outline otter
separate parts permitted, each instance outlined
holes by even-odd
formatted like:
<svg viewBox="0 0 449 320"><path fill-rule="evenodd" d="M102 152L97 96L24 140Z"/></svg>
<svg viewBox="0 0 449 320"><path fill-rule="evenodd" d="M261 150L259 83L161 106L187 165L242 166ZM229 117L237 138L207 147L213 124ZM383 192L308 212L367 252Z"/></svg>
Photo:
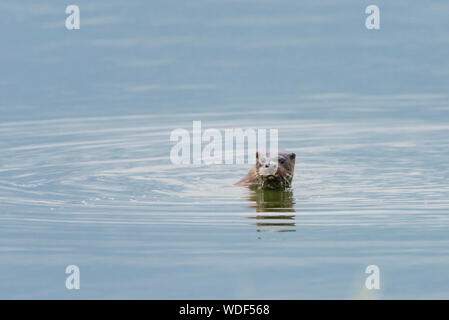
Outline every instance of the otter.
<svg viewBox="0 0 449 320"><path fill-rule="evenodd" d="M294 173L294 169L296 157L295 153L283 152L278 153L277 157L272 157L268 154L260 157L258 152L256 152L256 163L246 176L236 183L235 185L240 186L257 187L267 189L281 189L290 188Z"/></svg>

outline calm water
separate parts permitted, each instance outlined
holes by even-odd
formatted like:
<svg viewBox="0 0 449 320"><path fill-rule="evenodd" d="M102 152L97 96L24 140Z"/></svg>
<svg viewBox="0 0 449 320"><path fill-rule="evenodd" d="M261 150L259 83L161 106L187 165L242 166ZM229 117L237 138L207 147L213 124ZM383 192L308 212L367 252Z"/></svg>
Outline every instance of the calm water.
<svg viewBox="0 0 449 320"><path fill-rule="evenodd" d="M449 298L449 132L448 5L443 1L410 5L408 1L378 1L382 14L382 29L373 33L364 29L364 5L351 0L325 6L314 1L229 1L198 0L186 2L166 1L134 1L126 6L116 1L80 1L81 31L64 30L65 8L50 1L0 4L1 67L0 78L0 298L238 298L306 299L310 298ZM202 120L203 128L278 128L280 147L298 154L292 189L284 192L257 192L232 185L249 171L249 165L175 166L170 162L170 132L178 127L191 131L193 120ZM381 289L375 292L364 290L366 266L374 264L381 268ZM65 289L65 267L74 263L81 269L81 291Z"/></svg>
<svg viewBox="0 0 449 320"><path fill-rule="evenodd" d="M210 114L126 116L9 122L0 124L1 145L1 279L3 297L202 298L363 298L364 268L372 263L378 265L382 273L380 297L448 297L449 281L449 214L448 159L449 129L445 99L425 97L431 104L423 106L401 97L391 97L381 104L401 105L394 111L407 107L411 114L425 112L427 116L405 118L391 116L386 119L384 111L377 108L375 101L360 114L348 107L338 108L352 119L326 119L322 99L311 99L306 106L286 106L275 112L258 110ZM281 146L297 153L296 173L292 190L285 192L256 192L231 185L246 173L249 165L173 166L169 159L169 133L175 127L190 129L194 119L203 119L203 127L221 128L278 125ZM79 265L82 276L82 289L75 293L64 288L65 268L69 263ZM350 99L333 97L332 101L350 104ZM315 106L316 116L309 114L311 103ZM364 99L354 99L351 103L361 104Z"/></svg>

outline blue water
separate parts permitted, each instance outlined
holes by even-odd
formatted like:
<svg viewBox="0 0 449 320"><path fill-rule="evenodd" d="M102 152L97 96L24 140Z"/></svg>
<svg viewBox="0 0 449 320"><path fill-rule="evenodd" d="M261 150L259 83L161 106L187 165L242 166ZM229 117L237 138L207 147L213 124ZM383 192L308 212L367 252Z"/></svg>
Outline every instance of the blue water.
<svg viewBox="0 0 449 320"><path fill-rule="evenodd" d="M164 1L121 3L114 1L80 2L81 30L68 31L64 28L65 6L49 1L0 3L0 234L0 298L115 298L192 299L407 298L449 298L449 132L448 5L440 0L431 5L381 1L381 30L369 31L364 28L364 9L369 3L342 0L338 5L291 1ZM170 161L170 132L180 127L191 131L193 120L201 120L204 128L278 128L279 146L297 154L292 190L275 194L256 192L232 185L248 172L250 165L174 166ZM73 264L80 267L81 290L66 290L65 267ZM365 289L365 267L375 264L380 268L380 290Z"/></svg>

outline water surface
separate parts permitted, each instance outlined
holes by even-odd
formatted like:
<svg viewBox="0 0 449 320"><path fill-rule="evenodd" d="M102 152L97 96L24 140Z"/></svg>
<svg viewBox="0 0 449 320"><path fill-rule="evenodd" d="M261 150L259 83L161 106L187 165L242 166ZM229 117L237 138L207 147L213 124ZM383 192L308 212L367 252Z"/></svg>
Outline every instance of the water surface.
<svg viewBox="0 0 449 320"><path fill-rule="evenodd" d="M381 10L381 29L374 32L364 28L366 3L350 0L334 2L300 1L201 0L187 1L77 1L81 11L81 30L65 30L65 5L43 0L0 3L0 298L154 298L233 299L366 298L449 298L449 70L447 62L449 5L445 2L376 1ZM204 128L274 128L279 130L279 147L297 154L295 177L291 189L284 192L262 192L232 185L248 172L249 165L175 166L170 161L170 131L179 128L190 130L194 120L201 120ZM376 292L364 290L367 265L380 266L382 288ZM81 290L65 289L66 265L77 264L81 271Z"/></svg>
<svg viewBox="0 0 449 320"><path fill-rule="evenodd" d="M351 118L322 116L327 108L321 100L314 101L316 113L310 113L311 104L284 106L276 113L259 111L258 107L245 111L207 114L119 116L9 122L0 123L1 175L1 271L2 297L72 298L352 298L373 296L363 290L366 265L377 264L382 271L382 289L375 297L392 298L447 297L449 256L449 214L448 159L449 129L445 99L424 97L431 102L425 106L426 117L385 116L375 105L360 112L349 111L352 98L361 104L364 99L353 97L344 99L348 107L340 106L338 110ZM249 170L249 165L176 166L169 161L170 131L178 127L191 130L192 120L202 119L204 128L268 127L275 122L279 130L280 146L297 154L296 171L292 189L284 192L262 192L232 185ZM82 289L75 293L64 289L65 265L78 264L82 275ZM411 113L420 113L423 107L403 98L391 97L387 103L403 105Z"/></svg>

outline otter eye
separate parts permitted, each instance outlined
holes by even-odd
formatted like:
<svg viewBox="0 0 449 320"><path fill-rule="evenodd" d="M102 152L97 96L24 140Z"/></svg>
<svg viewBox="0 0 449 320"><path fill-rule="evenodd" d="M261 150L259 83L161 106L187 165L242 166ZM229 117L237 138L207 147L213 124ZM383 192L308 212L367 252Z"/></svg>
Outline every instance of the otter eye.
<svg viewBox="0 0 449 320"><path fill-rule="evenodd" d="M285 160L284 159L280 159L279 162L282 164L284 164Z"/></svg>

